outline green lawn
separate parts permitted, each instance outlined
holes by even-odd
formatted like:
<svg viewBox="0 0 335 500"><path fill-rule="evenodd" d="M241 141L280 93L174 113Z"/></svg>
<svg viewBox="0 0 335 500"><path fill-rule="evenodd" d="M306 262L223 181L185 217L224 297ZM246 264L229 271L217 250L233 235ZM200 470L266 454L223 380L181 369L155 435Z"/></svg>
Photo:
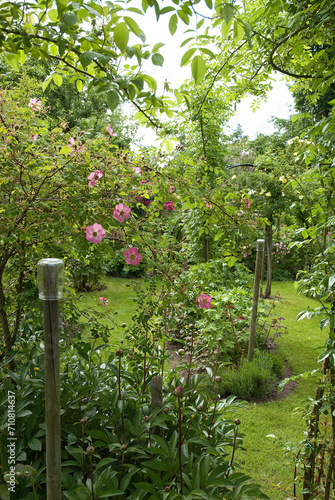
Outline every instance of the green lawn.
<svg viewBox="0 0 335 500"><path fill-rule="evenodd" d="M248 403L243 411L239 411L239 417L241 421L240 431L245 434L245 443L246 452L238 451L236 459L251 476L263 487L263 491L273 500L282 500L294 494L292 485L294 464L289 456L284 457L283 452L287 447L286 443L290 442L294 446L298 446L299 441L303 439L303 433L306 429L306 425L303 412L305 403L309 396L313 397L315 389L315 379L300 379L297 387L287 398L277 401L262 403ZM274 295L279 293L283 300L276 302L276 313L285 318L283 322L287 328L288 333L278 340L279 349L295 374L309 371L316 368L316 359L327 337L326 331L321 332L318 317L308 320L296 321L297 314L309 305L312 309L318 305L316 301L296 294L293 282L274 282L272 290ZM278 441L266 437L269 433L277 436Z"/></svg>
<svg viewBox="0 0 335 500"><path fill-rule="evenodd" d="M85 310L90 308L96 306L98 311L103 311L110 310L113 314L113 322L115 322L115 329L114 329L110 340L112 344L118 344L123 337L124 329L120 326L124 323L128 323L132 315L135 311L136 305L134 301L135 295L132 285L136 280L132 279L115 278L107 276L104 280L107 289L95 292L87 292L80 295L80 307ZM108 306L101 305L99 298L102 297L108 299ZM104 323L108 322L107 318L106 320L100 320Z"/></svg>
<svg viewBox="0 0 335 500"><path fill-rule="evenodd" d="M244 444L246 451L238 450L236 460L253 479L260 484L271 500L282 500L292 495L293 463L289 456L284 457L284 449L289 441L294 446L298 446L306 427L303 411L305 403L309 396L313 397L315 389L315 379L300 379L295 390L286 399L263 403L247 403L244 409L237 411L241 421L240 430L245 436ZM276 314L285 318L283 323L287 328L288 333L278 340L279 350L296 375L316 368L316 359L326 340L327 332L321 332L319 328L319 319L296 321L297 314L308 306L313 308L318 305L316 301L296 294L293 282L274 282L272 292L281 297L276 303ZM99 292L85 293L80 302L84 309L95 305L102 309L98 298L102 296L108 299L110 310L119 312L114 317L117 324L111 339L112 344L119 342L123 334L122 323L127 323L136 307L133 299L135 294L131 286L132 280L106 277L107 288ZM277 440L265 436L270 434L276 436Z"/></svg>

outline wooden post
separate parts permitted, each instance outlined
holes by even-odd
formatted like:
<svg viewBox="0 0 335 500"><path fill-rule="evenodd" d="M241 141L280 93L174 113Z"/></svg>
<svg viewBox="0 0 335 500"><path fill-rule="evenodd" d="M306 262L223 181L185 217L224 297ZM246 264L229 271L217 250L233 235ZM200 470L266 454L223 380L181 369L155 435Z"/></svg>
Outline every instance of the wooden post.
<svg viewBox="0 0 335 500"><path fill-rule="evenodd" d="M61 437L60 414L60 385L59 362L58 299L62 297L63 277L63 273L64 265L62 260L58 259L41 259L38 264L38 276L39 296L44 302L44 343L45 347L44 356L45 382L45 408L46 430L46 463L47 485L47 500L61 500Z"/></svg>
<svg viewBox="0 0 335 500"><path fill-rule="evenodd" d="M151 381L151 408L153 412L156 408L163 406L162 384L163 378L159 374L158 376L154 376ZM164 438L164 429L157 426L156 425L153 429L154 434L158 435Z"/></svg>
<svg viewBox="0 0 335 500"><path fill-rule="evenodd" d="M162 406L163 402L162 391L162 376L157 375L159 376L154 376L151 381L151 391L152 411L153 411L158 407Z"/></svg>
<svg viewBox="0 0 335 500"><path fill-rule="evenodd" d="M252 310L250 324L249 344L248 349L248 361L252 361L253 357L255 339L256 327L256 322L258 305L259 293L260 278L264 248L264 239L257 239L257 251L256 258L255 273L253 295Z"/></svg>

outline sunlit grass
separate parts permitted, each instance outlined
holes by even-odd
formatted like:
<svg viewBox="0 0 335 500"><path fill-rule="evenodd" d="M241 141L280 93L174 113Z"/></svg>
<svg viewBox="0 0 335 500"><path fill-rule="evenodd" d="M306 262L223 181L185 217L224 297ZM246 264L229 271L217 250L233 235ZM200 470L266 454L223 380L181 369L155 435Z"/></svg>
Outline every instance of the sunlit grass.
<svg viewBox="0 0 335 500"><path fill-rule="evenodd" d="M236 459L262 488L272 500L279 500L293 496L294 463L290 456L283 457L283 452L288 446L297 447L303 438L306 425L304 415L305 403L309 397L314 397L315 386L316 382L314 378L304 378L299 380L298 386L287 398L277 401L262 403L248 403L243 411L239 411L239 417L241 421L240 431L246 435L244 443L246 451L238 451ZM296 375L300 373L310 371L316 368L316 360L320 351L324 345L327 335L326 331L321 332L318 318L308 320L296 321L297 314L308 307L314 308L318 306L317 301L296 294L293 282L275 282L272 289L274 295L279 293L282 299L276 302L275 312L284 318L283 324L287 327L287 334L278 340L279 350ZM277 440L265 437L270 434L276 436Z"/></svg>
<svg viewBox="0 0 335 500"><path fill-rule="evenodd" d="M135 294L132 286L135 280L110 277L106 277L104 281L106 285L106 289L99 291L91 292L87 292L80 295L80 308L83 310L87 310L90 308L96 308L97 313L110 310L112 317L112 322L107 319L101 319L101 322L110 326L115 326L115 327L110 338L110 345L118 345L120 341L123 337L124 329L121 325L124 324L128 325L129 322L136 309L136 303L134 302ZM103 306L98 298L103 297L108 300L108 306Z"/></svg>

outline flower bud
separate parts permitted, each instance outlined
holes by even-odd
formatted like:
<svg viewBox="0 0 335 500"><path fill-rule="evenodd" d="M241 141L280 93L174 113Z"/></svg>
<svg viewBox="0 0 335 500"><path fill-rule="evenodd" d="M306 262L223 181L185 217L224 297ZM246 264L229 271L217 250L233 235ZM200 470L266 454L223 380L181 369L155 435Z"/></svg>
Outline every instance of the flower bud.
<svg viewBox="0 0 335 500"><path fill-rule="evenodd" d="M149 416L144 416L143 419L144 422L148 422L149 420Z"/></svg>
<svg viewBox="0 0 335 500"><path fill-rule="evenodd" d="M88 398L83 398L82 401L82 403L86 404L88 402Z"/></svg>
<svg viewBox="0 0 335 500"><path fill-rule="evenodd" d="M93 446L88 446L86 449L87 456L88 455L93 455L93 454L95 450Z"/></svg>
<svg viewBox="0 0 335 500"><path fill-rule="evenodd" d="M122 323L121 325L124 329L126 327L126 323Z"/></svg>
<svg viewBox="0 0 335 500"><path fill-rule="evenodd" d="M236 420L234 421L236 425L240 425L241 421L240 423L240 419L236 418L238 419L234 419Z"/></svg>
<svg viewBox="0 0 335 500"><path fill-rule="evenodd" d="M203 410L203 406L202 405L198 405L196 409L197 409L198 412L201 412Z"/></svg>
<svg viewBox="0 0 335 500"><path fill-rule="evenodd" d="M216 382L220 383L222 379L220 376L216 376L215 378L215 382Z"/></svg>
<svg viewBox="0 0 335 500"><path fill-rule="evenodd" d="M181 398L183 395L183 388L180 386L178 386L178 388L177 386L173 392L173 395L179 398Z"/></svg>
<svg viewBox="0 0 335 500"><path fill-rule="evenodd" d="M169 412L169 408L165 407L163 411L163 413L168 414Z"/></svg>
<svg viewBox="0 0 335 500"><path fill-rule="evenodd" d="M181 356L185 355L185 350L183 349L179 349L178 351L178 355Z"/></svg>
<svg viewBox="0 0 335 500"><path fill-rule="evenodd" d="M170 489L167 485L165 488L166 493L167 492L171 491L170 490Z"/></svg>
<svg viewBox="0 0 335 500"><path fill-rule="evenodd" d="M82 418L80 421L81 424L84 425L87 423L87 419L86 418Z"/></svg>
<svg viewBox="0 0 335 500"><path fill-rule="evenodd" d="M117 348L116 355L116 356L121 357L123 353L123 350L119 348L118 350Z"/></svg>
<svg viewBox="0 0 335 500"><path fill-rule="evenodd" d="M218 338L217 341L218 343L222 343L223 342L223 338Z"/></svg>
<svg viewBox="0 0 335 500"><path fill-rule="evenodd" d="M127 444L122 444L121 447L121 449L123 452L127 450Z"/></svg>

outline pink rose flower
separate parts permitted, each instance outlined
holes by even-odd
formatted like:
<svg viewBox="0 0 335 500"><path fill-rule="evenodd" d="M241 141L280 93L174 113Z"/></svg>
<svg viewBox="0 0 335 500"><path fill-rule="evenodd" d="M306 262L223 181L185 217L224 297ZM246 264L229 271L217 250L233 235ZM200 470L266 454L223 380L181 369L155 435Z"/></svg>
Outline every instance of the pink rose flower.
<svg viewBox="0 0 335 500"><path fill-rule="evenodd" d="M91 226L86 227L86 239L89 241L97 244L100 243L105 236L106 235L106 231L104 230L100 224L95 223Z"/></svg>
<svg viewBox="0 0 335 500"><path fill-rule="evenodd" d="M95 183L103 176L103 172L100 170L96 170L96 171L91 173L88 178L89 182L90 180L89 185L90 187L94 187Z"/></svg>
<svg viewBox="0 0 335 500"><path fill-rule="evenodd" d="M172 185L169 189L169 192L173 192L175 189L174 185L173 187Z"/></svg>
<svg viewBox="0 0 335 500"><path fill-rule="evenodd" d="M99 299L102 304L102 305L107 306L108 306L108 299L104 298L105 297L100 297Z"/></svg>
<svg viewBox="0 0 335 500"><path fill-rule="evenodd" d="M125 259L127 264L134 265L138 265L142 258L142 255L139 253L137 248L135 247L131 247L133 248L126 249L124 253Z"/></svg>
<svg viewBox="0 0 335 500"><path fill-rule="evenodd" d="M112 130L111 125L108 125L106 128L106 130L110 136L110 137L117 136L117 133L113 133L113 128Z"/></svg>
<svg viewBox="0 0 335 500"><path fill-rule="evenodd" d="M69 140L69 144L71 148L72 151L76 152L80 152L84 150L84 148L81 142L78 142L77 146L74 138L72 136Z"/></svg>
<svg viewBox="0 0 335 500"><path fill-rule="evenodd" d="M35 98L31 98L28 105L33 111L40 111L42 106L42 102L39 100Z"/></svg>
<svg viewBox="0 0 335 500"><path fill-rule="evenodd" d="M122 203L117 205L116 206L114 210L113 215L115 219L122 223L125 219L129 219L130 217L130 213L131 209Z"/></svg>
<svg viewBox="0 0 335 500"><path fill-rule="evenodd" d="M163 203L163 206L166 210L173 211L175 207L174 206L173 201L170 201L166 203Z"/></svg>
<svg viewBox="0 0 335 500"><path fill-rule="evenodd" d="M204 308L209 309L211 308L211 305L212 297L203 293L199 296L198 301L200 308Z"/></svg>
<svg viewBox="0 0 335 500"><path fill-rule="evenodd" d="M39 135L35 134L33 136L33 141L37 140L38 136Z"/></svg>
<svg viewBox="0 0 335 500"><path fill-rule="evenodd" d="M139 174L137 175L141 174L141 169L138 167L130 167L133 169L134 173Z"/></svg>

